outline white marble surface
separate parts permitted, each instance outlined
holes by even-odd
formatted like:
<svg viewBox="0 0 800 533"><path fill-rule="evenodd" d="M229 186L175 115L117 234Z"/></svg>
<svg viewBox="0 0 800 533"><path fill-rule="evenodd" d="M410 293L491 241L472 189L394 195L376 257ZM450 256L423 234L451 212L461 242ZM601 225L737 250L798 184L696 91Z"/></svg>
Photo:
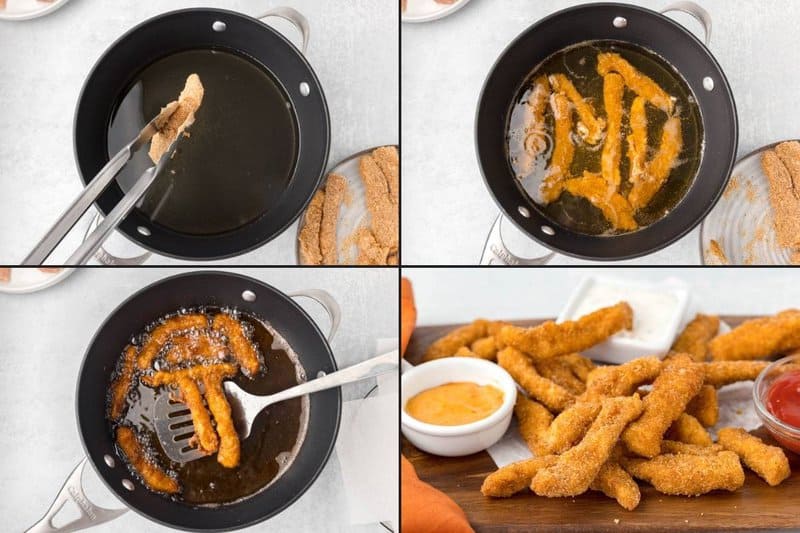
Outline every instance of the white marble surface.
<svg viewBox="0 0 800 533"><path fill-rule="evenodd" d="M796 281L796 275L791 269L691 268L561 268L529 269L403 268L403 274L413 282L419 325L450 324L471 321L478 317L494 319L522 319L556 317L565 305L570 294L585 276L594 275L612 278L657 282L669 278L676 278L687 283L698 311L715 314L744 315L771 314L790 307L797 307L800 300L800 286Z"/></svg>
<svg viewBox="0 0 800 533"><path fill-rule="evenodd" d="M83 455L75 420L74 405L75 386L83 355L95 331L111 311L127 297L149 283L184 270L140 269L95 269L78 271L57 286L31 295L0 295L0 362L0 405L3 429L0 433L0 474L3 484L0 512L2 531L22 531L43 515L69 473ZM397 308L398 287L396 271L385 269L237 269L236 271L265 281L284 291L321 287L330 292L341 304L343 314L340 330L331 344L340 366L348 366L374 355L377 338L397 338L398 313ZM345 489L339 462L335 454L311 489L285 512L249 531L328 531L374 533L386 532L381 525L351 526L348 522ZM98 527L94 531L168 532L131 511L115 521ZM120 504L101 483L90 467L84 476L88 496L104 507L119 508ZM375 381L348 386L343 391L344 400L362 398ZM325 332L328 324L324 311L312 302L301 302ZM397 464L389 464L385 472L376 473L390 488L398 483ZM390 442L400 442L398 434Z"/></svg>
<svg viewBox="0 0 800 533"><path fill-rule="evenodd" d="M450 17L429 24L402 24L402 89L403 201L402 236L403 264L477 264L484 241L498 210L482 181L475 156L473 125L480 89L495 59L516 36L543 16L587 0L493 0L474 0ZM697 0L711 14L714 24L711 48L730 80L737 103L740 123L739 156L779 139L798 138L796 89L800 84L800 72L797 68L796 22L800 14L800 2L793 0ZM697 229L669 248L626 264L700 264ZM655 10L672 3L667 0L626 0ZM700 31L698 24L685 15L675 17L693 31ZM560 256L552 264L586 264L581 261Z"/></svg>
<svg viewBox="0 0 800 533"><path fill-rule="evenodd" d="M373 146L398 143L398 31L396 0L355 0L328 2L317 0L119 0L107 3L99 0L72 0L63 8L44 18L21 22L0 22L0 192L0 264L18 264L81 189L73 154L72 123L79 92L88 73L102 52L127 30L146 19L166 11L188 7L211 6L239 11L256 16L277 5L289 5L304 13L311 25L311 40L307 55L324 88L331 114L332 134L330 166L351 154ZM224 261L219 264L294 264L295 224L273 241L254 252ZM89 222L87 217L79 223L79 230L54 253L54 259L64 261L79 240ZM297 44L297 31L287 22L273 18L268 22ZM182 264L173 258L153 257L148 265Z"/></svg>

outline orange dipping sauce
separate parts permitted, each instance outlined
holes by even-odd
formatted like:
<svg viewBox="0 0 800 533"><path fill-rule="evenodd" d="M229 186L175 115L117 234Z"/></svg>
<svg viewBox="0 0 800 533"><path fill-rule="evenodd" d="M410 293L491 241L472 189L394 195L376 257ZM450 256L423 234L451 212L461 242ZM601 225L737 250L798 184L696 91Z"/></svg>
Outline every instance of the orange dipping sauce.
<svg viewBox="0 0 800 533"><path fill-rule="evenodd" d="M766 406L768 411L785 423L796 428L800 428L800 371L791 371L781 376L773 381L767 393Z"/></svg>
<svg viewBox="0 0 800 533"><path fill-rule="evenodd" d="M444 426L453 426L467 424L486 418L501 407L504 398L503 391L491 385L480 385L469 382L452 382L426 390L412 397L406 404L405 409L408 414L421 422Z"/></svg>

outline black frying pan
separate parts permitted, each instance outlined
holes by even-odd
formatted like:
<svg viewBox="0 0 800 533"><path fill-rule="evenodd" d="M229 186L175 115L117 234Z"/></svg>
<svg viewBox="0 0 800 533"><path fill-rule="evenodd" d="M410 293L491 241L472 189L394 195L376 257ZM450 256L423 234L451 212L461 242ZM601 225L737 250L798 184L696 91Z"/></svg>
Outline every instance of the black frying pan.
<svg viewBox="0 0 800 533"><path fill-rule="evenodd" d="M134 294L113 311L94 336L86 353L78 379L76 397L77 420L83 445L89 461L110 490L130 508L153 521L172 527L196 531L232 530L255 524L279 513L302 495L318 477L333 450L338 430L341 411L341 394L338 388L311 394L307 432L298 454L285 473L264 490L242 501L217 507L199 507L173 501L150 491L132 476L117 455L106 415L106 399L111 374L122 350L132 336L156 319L179 308L205 305L234 307L268 321L285 339L297 354L307 376L312 379L321 371L328 373L336 370L336 363L326 338L306 312L287 295L260 281L240 275L218 272L195 272L171 277L155 283ZM72 497L84 510L87 506L92 511L86 515L98 517L87 521L87 525L103 522L115 517L114 512L93 506L80 491L80 466L67 483L51 509L51 514L59 501ZM334 325L339 323L335 304L326 306ZM330 297L316 290L303 295L323 301ZM249 290L255 297L254 301L244 292Z"/></svg>
<svg viewBox="0 0 800 533"><path fill-rule="evenodd" d="M557 12L530 27L509 45L492 68L481 93L476 119L476 147L481 170L486 184L505 216L526 234L551 249L571 256L600 260L623 260L648 254L672 244L690 231L710 212L726 186L735 160L738 138L738 124L735 104L729 84L720 66L705 45L679 24L657 12L631 5L603 3L583 5ZM636 232L612 236L596 236L575 232L549 219L518 185L508 160L505 144L506 122L511 104L520 87L535 67L553 54L570 46L592 40L613 40L631 43L650 50L664 58L682 74L695 96L702 115L705 147L701 163L694 181L683 200L664 218ZM713 81L713 90L703 86L707 78ZM703 18L696 12L690 14Z"/></svg>
<svg viewBox="0 0 800 533"><path fill-rule="evenodd" d="M74 122L75 154L82 181L86 184L108 161L107 133L110 122L121 97L139 73L157 60L178 52L195 49L218 49L236 53L260 64L278 82L291 104L298 134L298 151L290 182L278 204L257 219L237 229L220 234L200 236L180 233L154 223L139 210L133 210L119 226L120 231L144 248L160 254L184 259L213 260L241 254L264 244L284 231L301 213L317 188L327 165L330 141L329 113L322 88L313 70L300 51L280 34L260 21L245 15L225 10L202 8L176 11L160 15L138 25L120 38L101 57L88 76L79 99ZM96 206L106 216L124 195L122 190L115 182L97 199Z"/></svg>

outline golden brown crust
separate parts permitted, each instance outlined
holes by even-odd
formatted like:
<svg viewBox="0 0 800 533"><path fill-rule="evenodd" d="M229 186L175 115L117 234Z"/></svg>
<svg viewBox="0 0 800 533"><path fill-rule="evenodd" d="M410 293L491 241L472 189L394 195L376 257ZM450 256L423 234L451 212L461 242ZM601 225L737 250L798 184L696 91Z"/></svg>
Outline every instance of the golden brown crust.
<svg viewBox="0 0 800 533"><path fill-rule="evenodd" d="M567 97L574 107L580 119L577 125L577 131L586 142L590 144L596 144L601 140L606 121L601 117L597 117L595 112L590 104L577 90L567 76L563 74L554 74L549 77L549 81L554 91L558 92Z"/></svg>
<svg viewBox="0 0 800 533"><path fill-rule="evenodd" d="M671 349L676 352L685 353L691 356L694 361L699 362L705 361L708 350L707 346L709 341L715 337L719 329L719 320L718 316L697 314L694 319L690 321L674 342Z"/></svg>
<svg viewBox="0 0 800 533"><path fill-rule="evenodd" d="M800 347L800 310L790 309L773 316L754 319L746 321L728 333L719 336L711 340L708 347L712 360L717 361L746 360L767 358L796 349Z"/></svg>
<svg viewBox="0 0 800 533"><path fill-rule="evenodd" d="M658 491L666 494L692 496L697 496L715 490L735 491L744 485L744 474L738 457L734 452L723 451L712 455L672 454L660 455L652 459L621 459L622 466L634 477L648 482Z"/></svg>
<svg viewBox="0 0 800 533"><path fill-rule="evenodd" d="M632 231L638 228L638 224L633 216L633 208L627 199L617 192L610 192L608 183L605 178L585 171L582 177L569 179L564 184L564 189L574 196L585 198L595 207L600 210L613 229L618 230Z"/></svg>
<svg viewBox="0 0 800 533"><path fill-rule="evenodd" d="M650 78L639 71L618 54L614 53L600 53L598 56L598 73L603 76L611 72L616 72L620 74L629 88L640 96L647 99L651 104L660 109L669 115L672 115L674 108L674 100L659 85Z"/></svg>
<svg viewBox="0 0 800 533"><path fill-rule="evenodd" d="M506 347L498 353L498 364L508 372L511 376L528 394L532 398L538 401L554 412L561 412L575 401L575 397L564 388L538 374L531 359L520 351L512 347Z"/></svg>
<svg viewBox="0 0 800 533"><path fill-rule="evenodd" d="M175 365L188 362L222 361L228 354L228 349L222 340L215 335L213 335L207 330L203 330L179 334L172 337L169 342L169 347L166 352L164 358L169 365Z"/></svg>
<svg viewBox="0 0 800 533"><path fill-rule="evenodd" d="M484 496L496 497L509 497L523 490L529 486L532 479L540 469L544 468L553 464L557 461L558 457L551 455L546 456L537 457L513 463L500 468L485 478L481 488L481 491Z"/></svg>
<svg viewBox="0 0 800 533"><path fill-rule="evenodd" d="M117 444L127 459L131 466L139 475L147 487L155 491L173 494L179 492L180 489L177 481L162 470L148 458L141 445L134 430L126 426L119 426L116 431L116 440Z"/></svg>
<svg viewBox="0 0 800 533"><path fill-rule="evenodd" d="M728 427L718 430L718 443L724 448L737 454L744 463L771 486L777 486L792 474L787 457L781 448L774 446L770 446L741 428Z"/></svg>
<svg viewBox="0 0 800 533"><path fill-rule="evenodd" d="M222 333L227 337L229 347L233 356L238 362L246 375L251 377L257 374L260 369L260 364L258 356L258 351L256 347L246 334L242 323L234 317L226 313L218 313L213 320L213 329Z"/></svg>
<svg viewBox="0 0 800 533"><path fill-rule="evenodd" d="M199 450L206 454L210 454L216 452L219 446L219 440L213 425L209 414L203 402L203 398L196 382L188 377L181 375L176 378L176 383L180 391L182 402L189 408L194 426L194 436L192 439L197 445Z"/></svg>
<svg viewBox="0 0 800 533"><path fill-rule="evenodd" d="M518 422L518 427L520 435L527 445L530 450L537 456L545 455L543 444L543 439L548 427L554 418L545 406L533 400L528 399L522 394L518 392L514 412Z"/></svg>
<svg viewBox="0 0 800 533"><path fill-rule="evenodd" d="M608 122L607 132L601 156L601 174L607 185L607 197L610 193L618 191L621 183L620 165L622 150L622 132L624 83L621 75L610 73L604 76L603 98Z"/></svg>
<svg viewBox="0 0 800 533"><path fill-rule="evenodd" d="M111 385L111 396L108 416L110 420L117 421L123 416L125 408L127 396L132 385L135 368L135 364L138 351L135 346L130 345L125 349L119 372Z"/></svg>
<svg viewBox="0 0 800 533"><path fill-rule="evenodd" d="M769 361L728 361L723 360L708 362L703 364L706 376L704 382L717 388L730 384L742 381L748 381L755 380L758 375L769 365Z"/></svg>
<svg viewBox="0 0 800 533"><path fill-rule="evenodd" d="M232 420L230 406L226 398L222 385L221 379L209 376L205 376L202 381L205 389L205 399L216 423L216 429L220 440L217 461L226 468L233 468L239 465L240 459L240 441Z"/></svg>
<svg viewBox="0 0 800 533"><path fill-rule="evenodd" d="M655 156L647 164L644 179L634 183L627 197L634 210L638 210L648 205L667 180L677 162L683 147L683 140L681 122L679 117L670 117L663 126L660 144Z"/></svg>
<svg viewBox="0 0 800 533"><path fill-rule="evenodd" d="M452 356L461 347L469 345L479 339L486 336L488 321L483 319L477 319L471 323L457 328L451 331L431 344L424 354L423 359L425 361Z"/></svg>
<svg viewBox="0 0 800 533"><path fill-rule="evenodd" d="M706 383L689 403L686 408L686 413L694 417L705 427L710 427L716 425L719 417L719 408L717 392L715 386Z"/></svg>
<svg viewBox="0 0 800 533"><path fill-rule="evenodd" d="M188 314L177 315L167 319L152 330L149 335L147 340L140 350L137 360L137 366L140 371L148 370L151 366L155 358L172 336L180 332L192 329L202 329L208 327L208 319L204 314L198 313L190 313Z"/></svg>
<svg viewBox="0 0 800 533"><path fill-rule="evenodd" d="M591 490L601 491L607 496L614 499L624 508L629 511L634 509L638 506L641 496L640 489L635 481L619 464L616 460L610 460L603 465L596 477L592 482L590 486Z"/></svg>
<svg viewBox="0 0 800 533"><path fill-rule="evenodd" d="M666 434L666 438L683 443L696 445L701 447L713 445L713 441L711 437L700 422L694 417L686 413L682 413L673 423Z"/></svg>

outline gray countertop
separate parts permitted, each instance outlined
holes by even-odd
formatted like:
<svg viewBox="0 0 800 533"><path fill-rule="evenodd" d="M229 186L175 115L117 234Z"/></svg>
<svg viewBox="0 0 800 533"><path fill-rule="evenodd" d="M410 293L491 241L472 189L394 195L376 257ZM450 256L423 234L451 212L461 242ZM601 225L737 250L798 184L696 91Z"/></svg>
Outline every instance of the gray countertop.
<svg viewBox="0 0 800 533"><path fill-rule="evenodd" d="M480 89L494 61L517 35L541 18L556 11L584 2L573 0L551 0L544 2L525 0L473 0L460 11L432 24L402 24L402 141L403 151L402 226L403 264L477 264L483 245L498 209L482 181L475 154L473 125ZM800 84L800 71L796 67L796 22L800 13L800 3L795 0L697 0L711 14L714 25L710 49L721 64L731 84L737 102L740 127L739 156L744 155L761 146L781 139L798 138L796 89ZM700 264L699 233L697 229L678 242L657 253L624 264ZM701 32L698 22L680 13L674 17L694 32ZM671 3L667 0L630 1L657 10ZM579 260L558 256L552 264L586 264Z"/></svg>
<svg viewBox="0 0 800 533"><path fill-rule="evenodd" d="M172 9L207 6L229 9L256 16L277 5L289 5L304 13L311 25L311 39L307 55L324 88L330 110L332 127L331 166L349 155L373 146L398 143L398 40L397 3L393 0L323 2L318 0L121 0L107 3L99 0L72 0L56 12L43 18L21 22L0 22L0 192L0 264L19 263L81 189L73 154L72 118L82 84L97 59L108 46L130 28L148 18ZM224 261L224 264L294 264L295 224L270 243L248 254ZM79 241L89 222L88 215L54 254L55 263L66 258ZM297 44L297 31L287 22L271 18L268 22ZM153 257L148 264L182 264L173 258Z"/></svg>
<svg viewBox="0 0 800 533"><path fill-rule="evenodd" d="M74 415L75 386L83 355L95 331L112 310L129 296L146 285L185 270L141 269L94 269L77 271L58 285L44 291L27 295L0 295L0 362L0 400L3 428L0 432L0 476L3 480L3 496L0 500L1 531L22 531L43 516L69 473L83 456ZM241 269L235 271L260 279L286 292L308 288L322 288L331 293L340 303L343 313L340 330L331 344L339 366L348 366L374 355L377 338L397 338L398 308L397 272L389 269ZM386 530L378 524L357 527L349 525L341 468L335 453L311 489L288 509L269 521L249 529L253 531L350 531L379 533ZM130 511L111 523L97 527L96 531L128 531L147 532L168 531ZM120 504L101 483L90 467L84 476L88 496L102 506L119 509ZM363 398L375 380L344 387L344 400ZM299 300L324 332L329 320L314 302ZM388 470L380 474L388 487L396 487L398 481L396 465L387 465Z"/></svg>

